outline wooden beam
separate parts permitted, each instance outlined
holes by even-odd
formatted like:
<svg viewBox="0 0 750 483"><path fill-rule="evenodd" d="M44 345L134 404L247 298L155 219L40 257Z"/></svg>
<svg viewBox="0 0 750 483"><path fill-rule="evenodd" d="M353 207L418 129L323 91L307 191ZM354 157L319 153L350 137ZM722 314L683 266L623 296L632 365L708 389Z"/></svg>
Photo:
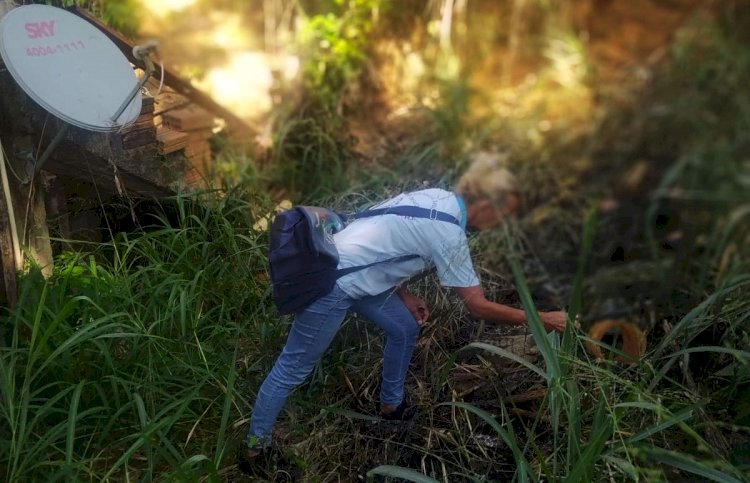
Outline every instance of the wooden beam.
<svg viewBox="0 0 750 483"><path fill-rule="evenodd" d="M24 215L21 221L22 245L28 249L30 257L39 268L44 277L48 278L53 274L54 260L48 229L43 187L41 179L35 178L31 184L21 187L20 191L22 203L17 203L17 208L24 209Z"/></svg>
<svg viewBox="0 0 750 483"><path fill-rule="evenodd" d="M224 119L230 127L242 132L252 133L254 131L243 120L227 109L216 102L208 95L195 87L172 70L164 66L164 83L180 94L186 97L195 103ZM140 68L145 70L145 65L133 55L132 50L136 44L119 33L113 30L83 8L77 6L69 8L69 10L89 22L100 30L117 45L129 61Z"/></svg>
<svg viewBox="0 0 750 483"><path fill-rule="evenodd" d="M18 264L17 258L18 244L16 231L13 224L11 195L9 191L9 186L2 143L0 141L0 174L2 178L0 185L0 262L2 266L2 295L5 302L11 310L15 308L18 294L17 289L16 273ZM4 345L2 332L0 332L0 346Z"/></svg>

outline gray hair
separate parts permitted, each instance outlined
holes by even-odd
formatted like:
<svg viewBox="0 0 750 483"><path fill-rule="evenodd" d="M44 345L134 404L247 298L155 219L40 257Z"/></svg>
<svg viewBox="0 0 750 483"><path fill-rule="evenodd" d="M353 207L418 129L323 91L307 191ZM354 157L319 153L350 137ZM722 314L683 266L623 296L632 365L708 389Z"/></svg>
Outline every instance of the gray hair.
<svg viewBox="0 0 750 483"><path fill-rule="evenodd" d="M509 195L520 196L517 179L509 170L500 165L496 156L482 156L477 158L463 174L457 182L454 188L455 192L464 197L467 203L472 203L484 200L489 200L497 207L503 207Z"/></svg>

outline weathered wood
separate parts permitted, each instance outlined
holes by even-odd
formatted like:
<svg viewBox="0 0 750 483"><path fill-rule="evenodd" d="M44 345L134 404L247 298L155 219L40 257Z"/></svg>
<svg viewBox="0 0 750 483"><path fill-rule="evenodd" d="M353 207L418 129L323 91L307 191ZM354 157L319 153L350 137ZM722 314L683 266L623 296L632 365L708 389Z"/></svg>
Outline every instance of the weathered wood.
<svg viewBox="0 0 750 483"><path fill-rule="evenodd" d="M68 250L72 247L67 240L71 240L70 215L68 211L66 190L65 185L58 176L50 175L48 181L48 187L46 191L46 203L48 215L48 220L53 221L57 228L59 236L65 241L61 242L63 249Z"/></svg>
<svg viewBox="0 0 750 483"><path fill-rule="evenodd" d="M31 140L19 137L12 140L8 150L3 150L3 168L10 168L4 174L7 182L3 183L3 188L10 192L10 196L4 199L6 213L14 218L10 221L15 224L16 232L12 236L17 239L14 243L20 248L16 250L14 270L24 265L25 260L20 253L21 248L26 250L32 260L42 269L42 273L46 276L51 275L53 267L53 256L46 221L46 210L41 175L30 177L34 169L29 169L28 160L23 154L29 147Z"/></svg>
<svg viewBox="0 0 750 483"><path fill-rule="evenodd" d="M13 240L14 236L10 216L10 211L6 201L11 195L4 190L7 183L7 174L5 171L5 159L1 141L0 144L0 162L2 166L3 183L0 183L0 263L2 263L2 286L0 295L3 299L2 302L6 303L10 309L14 308L17 302L17 291L16 270L17 266L15 245ZM3 335L0 331L0 346L4 345Z"/></svg>
<svg viewBox="0 0 750 483"><path fill-rule="evenodd" d="M162 115L163 124L168 127L181 131L206 130L210 131L214 123L214 116L202 109L190 106L185 108L170 110Z"/></svg>
<svg viewBox="0 0 750 483"><path fill-rule="evenodd" d="M199 176L186 176L186 180L189 186L195 186L199 178L201 182L211 178L212 160L212 156L210 144L207 140L197 139L189 139L187 146L185 148L185 155L192 166L192 171L196 171Z"/></svg>
<svg viewBox="0 0 750 483"><path fill-rule="evenodd" d="M46 218L46 209L44 199L44 194L41 180L35 179L33 183L20 188L22 195L18 201L14 200L17 213L24 213L21 222L21 244L27 247L33 260L40 268L45 277L51 276L53 272L53 255Z"/></svg>
<svg viewBox="0 0 750 483"><path fill-rule="evenodd" d="M159 145L159 152L162 154L168 154L183 149L187 146L188 136L186 133L174 130L164 126L158 126L156 135Z"/></svg>
<svg viewBox="0 0 750 483"><path fill-rule="evenodd" d="M145 129L151 129L155 128L153 114L149 113L145 113L140 115L134 122L126 126L119 130L119 132L124 133Z"/></svg>

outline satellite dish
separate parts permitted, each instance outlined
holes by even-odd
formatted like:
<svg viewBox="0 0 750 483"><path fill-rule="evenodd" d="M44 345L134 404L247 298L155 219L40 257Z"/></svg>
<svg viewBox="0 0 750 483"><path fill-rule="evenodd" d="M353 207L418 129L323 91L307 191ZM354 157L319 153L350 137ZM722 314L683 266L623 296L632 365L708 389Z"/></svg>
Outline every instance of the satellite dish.
<svg viewBox="0 0 750 483"><path fill-rule="evenodd" d="M9 72L25 92L40 105L57 117L73 125L93 131L114 131L134 121L140 113L142 100L134 70L118 47L98 29L74 14L59 8L43 5L25 5L11 10L0 21L0 54ZM130 95L132 99L119 115L113 119Z"/></svg>

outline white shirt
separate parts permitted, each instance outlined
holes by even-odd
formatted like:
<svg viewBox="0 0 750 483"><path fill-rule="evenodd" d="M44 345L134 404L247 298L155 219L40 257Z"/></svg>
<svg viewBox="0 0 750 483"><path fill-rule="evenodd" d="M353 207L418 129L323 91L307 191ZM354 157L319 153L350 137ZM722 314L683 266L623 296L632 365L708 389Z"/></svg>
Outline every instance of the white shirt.
<svg viewBox="0 0 750 483"><path fill-rule="evenodd" d="M415 218L392 214L357 219L333 236L339 255L339 269L363 265L400 256L416 254L421 257L397 262L386 262L348 274L339 279L337 285L350 297L357 299L382 293L433 267L437 267L437 274L441 284L450 287L468 287L480 285L473 268L466 235L462 227L453 223L425 218ZM380 208L395 206L416 206L444 212L453 216L464 225L466 220L455 194L441 189L427 189L399 195L376 206Z"/></svg>

